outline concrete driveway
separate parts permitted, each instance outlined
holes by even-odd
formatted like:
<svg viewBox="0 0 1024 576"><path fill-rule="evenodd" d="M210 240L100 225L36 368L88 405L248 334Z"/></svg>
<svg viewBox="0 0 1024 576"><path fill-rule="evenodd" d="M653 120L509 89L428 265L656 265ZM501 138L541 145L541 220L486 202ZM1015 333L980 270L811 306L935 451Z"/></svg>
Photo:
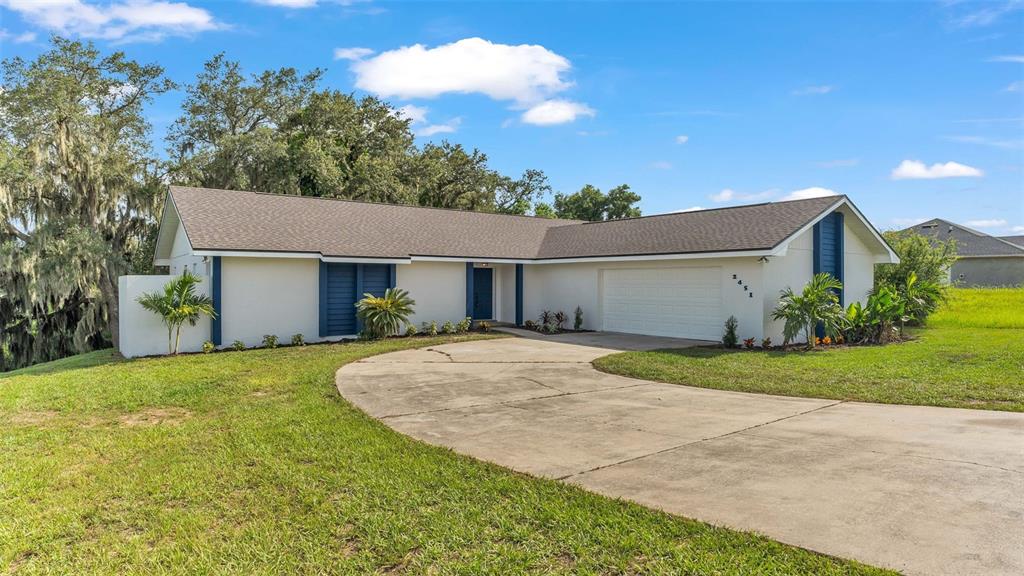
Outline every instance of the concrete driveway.
<svg viewBox="0 0 1024 576"><path fill-rule="evenodd" d="M337 374L338 390L356 405L404 434L523 472L570 482L609 496L623 498L680 515L738 529L756 531L783 542L912 574L1024 574L1024 414L802 399L710 390L642 381L596 372L589 362L617 350L535 339L513 338L453 344L387 354L344 366Z"/></svg>

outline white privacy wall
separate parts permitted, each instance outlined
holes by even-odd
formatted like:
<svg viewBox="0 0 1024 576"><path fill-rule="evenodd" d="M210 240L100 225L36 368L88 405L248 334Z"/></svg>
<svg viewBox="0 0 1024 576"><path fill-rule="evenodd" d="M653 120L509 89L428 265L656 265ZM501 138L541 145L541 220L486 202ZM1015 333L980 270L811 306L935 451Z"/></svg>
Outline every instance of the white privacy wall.
<svg viewBox="0 0 1024 576"><path fill-rule="evenodd" d="M170 275L157 275L139 276L134 275L119 277L119 313L120 353L127 358L152 355L168 354L167 331L158 315L144 309L137 301L138 297L147 292L162 292L165 284L175 277ZM184 325L181 330L180 352L193 352L201 350L202 344L210 338L210 318L203 316L195 326ZM209 279L203 276L196 292L205 295L209 295Z"/></svg>
<svg viewBox="0 0 1024 576"><path fill-rule="evenodd" d="M466 317L466 264L462 262L415 262L410 264L401 264L396 266L396 286L408 291L416 302L413 315L410 319L418 328L422 322L437 321L439 329L444 321L458 322Z"/></svg>
<svg viewBox="0 0 1024 576"><path fill-rule="evenodd" d="M228 346L237 339L250 347L260 345L265 334L277 335L281 343L287 343L294 334L301 334L310 342L319 340L318 276L319 272L319 260L314 258L275 258L223 257L221 261L221 306L222 346Z"/></svg>
<svg viewBox="0 0 1024 576"><path fill-rule="evenodd" d="M718 267L722 275L722 301L720 322L723 326L730 314L738 319L740 337L760 338L763 330L761 265L756 258L736 257L621 262L525 265L524 320L537 320L542 310L563 311L572 319L576 306L582 307L585 329L602 330L603 324L601 271L610 269L695 268ZM749 291L744 291L737 281L742 279ZM753 290L754 298L747 296ZM734 273L738 279L731 278Z"/></svg>

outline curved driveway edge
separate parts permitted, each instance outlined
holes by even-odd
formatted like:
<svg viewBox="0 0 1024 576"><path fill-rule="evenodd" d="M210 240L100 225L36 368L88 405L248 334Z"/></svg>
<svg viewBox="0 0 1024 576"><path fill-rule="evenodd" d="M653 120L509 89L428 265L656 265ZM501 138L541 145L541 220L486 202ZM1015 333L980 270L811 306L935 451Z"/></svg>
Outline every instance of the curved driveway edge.
<svg viewBox="0 0 1024 576"><path fill-rule="evenodd" d="M1024 574L1024 414L942 408L869 404L719 391L631 379L595 371L589 362L617 350L549 341L511 338L458 343L381 355L343 366L337 373L337 387L346 399L403 434L533 475L564 480L608 496L619 497L676 514L742 530L753 530L785 543L915 574Z"/></svg>

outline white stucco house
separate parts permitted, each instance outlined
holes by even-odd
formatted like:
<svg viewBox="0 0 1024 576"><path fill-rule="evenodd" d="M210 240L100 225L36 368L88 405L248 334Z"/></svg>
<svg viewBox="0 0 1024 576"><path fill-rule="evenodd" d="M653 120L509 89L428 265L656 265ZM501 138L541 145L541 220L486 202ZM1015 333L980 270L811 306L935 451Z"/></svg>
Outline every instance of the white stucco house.
<svg viewBox="0 0 1024 576"><path fill-rule="evenodd" d="M300 332L309 341L351 338L359 331L353 305L363 293L379 293L393 285L408 290L416 302L413 322L459 320L465 317L520 324L546 310L572 312L580 306L587 329L711 340L720 340L727 317L737 317L740 337L781 341L782 324L770 319L781 289L800 288L818 271L831 272L844 283L843 301L863 300L873 284L873 265L898 261L894 252L847 197L837 196L651 216L605 222L587 222L225 190L171 187L161 221L154 263L169 266L172 276L186 269L205 277L203 287L212 297L219 314L184 333L182 349L198 350L206 339L222 347L238 340L254 347L269 333L285 340ZM168 276L125 276L120 283L122 353L127 357L165 352L166 338L157 318L134 303L139 293L159 289Z"/></svg>

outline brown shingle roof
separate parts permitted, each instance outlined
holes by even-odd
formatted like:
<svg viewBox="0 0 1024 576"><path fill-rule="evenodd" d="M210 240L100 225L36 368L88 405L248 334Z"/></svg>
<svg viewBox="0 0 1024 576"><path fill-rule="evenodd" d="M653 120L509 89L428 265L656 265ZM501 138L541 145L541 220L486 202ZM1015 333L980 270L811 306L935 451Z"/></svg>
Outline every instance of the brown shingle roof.
<svg viewBox="0 0 1024 576"><path fill-rule="evenodd" d="M753 205L594 223L486 213L247 192L179 187L174 186L169 192L194 250L320 253L325 256L350 257L405 258L412 256L525 259L763 250L776 246L839 200L833 197Z"/></svg>
<svg viewBox="0 0 1024 576"><path fill-rule="evenodd" d="M560 258L598 256L767 250L777 245L839 200L835 196L796 201L768 203L601 222L592 222L549 230L541 247L539 258Z"/></svg>

